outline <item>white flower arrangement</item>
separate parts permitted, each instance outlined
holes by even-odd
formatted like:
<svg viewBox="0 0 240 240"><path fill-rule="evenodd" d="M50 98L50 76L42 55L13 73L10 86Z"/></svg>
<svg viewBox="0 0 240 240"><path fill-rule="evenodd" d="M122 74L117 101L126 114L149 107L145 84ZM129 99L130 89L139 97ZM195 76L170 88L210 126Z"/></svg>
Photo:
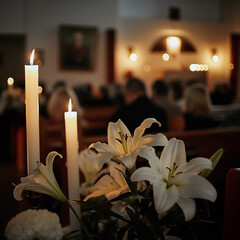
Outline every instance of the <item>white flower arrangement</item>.
<svg viewBox="0 0 240 240"><path fill-rule="evenodd" d="M132 136L123 122L119 120L115 123L110 122L108 126L108 144L98 142L90 145L88 150L82 151L79 156L79 167L85 178L85 182L81 184L80 193L85 197L83 201L76 201L67 200L58 185L53 172L53 160L59 153L51 152L47 157L45 165L38 163L38 167L33 175L21 179L21 183L14 188L14 197L18 200L22 199L21 195L24 190L28 190L50 195L60 201L67 204L75 214L81 225L82 231L79 236L85 233L89 240L101 233L102 227L93 230L89 225L92 225L92 213L99 226L101 219L101 214L123 221L125 224L113 233L114 239L137 239L141 234L143 239L166 239L163 232L169 229L177 223L191 221L196 213L196 205L194 199L199 198L214 202L218 196L214 187L206 178L218 163L224 151L220 149L210 158L197 157L188 162L186 160L186 152L184 142L175 138L169 140L161 133L153 135L144 135L145 130L155 123L162 125L155 119L149 118L144 120L140 126L136 128ZM9 225L5 233L9 240L22 239L27 240L29 235L33 236L34 228L29 228L34 221L29 216L30 221L24 221L18 220L15 228L24 230L9 230ZM84 224L70 204L80 204L89 212L84 215L89 217L88 228ZM48 232L47 237L51 236L55 230L51 229L46 230L43 228L50 228L52 224L48 224L44 221L37 228L42 234ZM139 156L144 159L147 165L137 168L136 161ZM154 146L163 147L160 158L155 154ZM120 205L120 213L109 209L111 205ZM110 239L109 229L106 225L106 238ZM171 221L166 216L170 213ZM58 239L56 238L38 238L42 239Z"/></svg>
<svg viewBox="0 0 240 240"><path fill-rule="evenodd" d="M36 210L30 209L20 213L14 217L9 221L5 230L5 235L8 240L30 240L34 239L43 240L58 240L62 239L63 235L63 231L60 223L58 215L49 211L45 209Z"/></svg>

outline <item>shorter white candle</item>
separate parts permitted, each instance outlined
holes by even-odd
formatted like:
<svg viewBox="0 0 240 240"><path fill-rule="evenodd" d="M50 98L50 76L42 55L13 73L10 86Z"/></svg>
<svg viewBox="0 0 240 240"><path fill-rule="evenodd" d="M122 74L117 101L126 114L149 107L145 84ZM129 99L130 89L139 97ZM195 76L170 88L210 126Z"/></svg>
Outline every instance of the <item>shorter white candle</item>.
<svg viewBox="0 0 240 240"><path fill-rule="evenodd" d="M78 156L78 138L77 117L77 113L76 111L72 111L71 99L70 98L69 103L68 112L64 112L65 122L65 129L66 141L67 163L68 185L68 196L69 200L80 200L80 181L79 177ZM80 227L79 223L74 214L70 210L70 226L71 230L76 230L80 228ZM76 212L80 215L80 205L78 204L72 204Z"/></svg>

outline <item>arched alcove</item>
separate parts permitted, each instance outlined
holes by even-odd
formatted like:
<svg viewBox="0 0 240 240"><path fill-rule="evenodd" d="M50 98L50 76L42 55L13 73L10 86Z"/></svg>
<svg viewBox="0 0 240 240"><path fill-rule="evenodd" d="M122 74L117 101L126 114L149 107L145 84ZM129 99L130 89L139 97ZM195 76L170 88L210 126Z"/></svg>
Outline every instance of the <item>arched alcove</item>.
<svg viewBox="0 0 240 240"><path fill-rule="evenodd" d="M166 52L167 50L167 38L170 36L166 36L161 38L156 41L151 49L152 52ZM179 36L175 36L178 37L181 41L181 46L180 51L183 52L196 52L196 48L195 47L187 38Z"/></svg>

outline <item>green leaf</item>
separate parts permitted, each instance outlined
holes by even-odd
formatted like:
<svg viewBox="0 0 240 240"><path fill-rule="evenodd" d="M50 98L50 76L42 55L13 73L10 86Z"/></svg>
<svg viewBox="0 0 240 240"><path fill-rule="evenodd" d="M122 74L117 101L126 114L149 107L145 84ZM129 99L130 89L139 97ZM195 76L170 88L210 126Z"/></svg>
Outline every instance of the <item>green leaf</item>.
<svg viewBox="0 0 240 240"><path fill-rule="evenodd" d="M221 158L225 150L221 148L222 149L217 150L211 157L210 159L212 162L212 169L206 169L201 172L200 176L205 177L203 178L207 178L209 175L214 169L217 165Z"/></svg>
<svg viewBox="0 0 240 240"><path fill-rule="evenodd" d="M75 202L86 208L97 211L98 212L105 215L112 216L126 222L128 222L130 221L126 219L120 215L112 211L105 206L103 206L99 204L98 203L98 199L99 197L95 198L92 198L87 201L77 201ZM106 200L105 196L104 197ZM96 200L97 200L97 201L93 201ZM100 200L102 200L101 198Z"/></svg>
<svg viewBox="0 0 240 240"><path fill-rule="evenodd" d="M137 218L135 212L133 211L128 207L126 207L126 210L131 221L134 222L138 219Z"/></svg>
<svg viewBox="0 0 240 240"><path fill-rule="evenodd" d="M122 194L115 198L109 201L110 202L112 202L126 199L134 195L136 195L132 192L129 192Z"/></svg>
<svg viewBox="0 0 240 240"><path fill-rule="evenodd" d="M128 176L127 174L120 170L121 169L116 168L117 170L121 172L125 179L132 193L133 192L134 194L138 194L137 193L135 186Z"/></svg>

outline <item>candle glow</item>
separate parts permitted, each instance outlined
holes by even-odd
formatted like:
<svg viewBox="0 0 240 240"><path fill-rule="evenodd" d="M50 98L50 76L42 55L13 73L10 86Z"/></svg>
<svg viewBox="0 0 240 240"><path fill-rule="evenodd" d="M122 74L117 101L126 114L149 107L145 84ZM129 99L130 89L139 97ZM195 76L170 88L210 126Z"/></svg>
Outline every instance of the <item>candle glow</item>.
<svg viewBox="0 0 240 240"><path fill-rule="evenodd" d="M30 61L30 65L33 65L34 59L34 57L35 49L33 49L31 54Z"/></svg>
<svg viewBox="0 0 240 240"><path fill-rule="evenodd" d="M9 77L7 81L8 85L9 86L13 86L14 82L14 79L10 77Z"/></svg>

